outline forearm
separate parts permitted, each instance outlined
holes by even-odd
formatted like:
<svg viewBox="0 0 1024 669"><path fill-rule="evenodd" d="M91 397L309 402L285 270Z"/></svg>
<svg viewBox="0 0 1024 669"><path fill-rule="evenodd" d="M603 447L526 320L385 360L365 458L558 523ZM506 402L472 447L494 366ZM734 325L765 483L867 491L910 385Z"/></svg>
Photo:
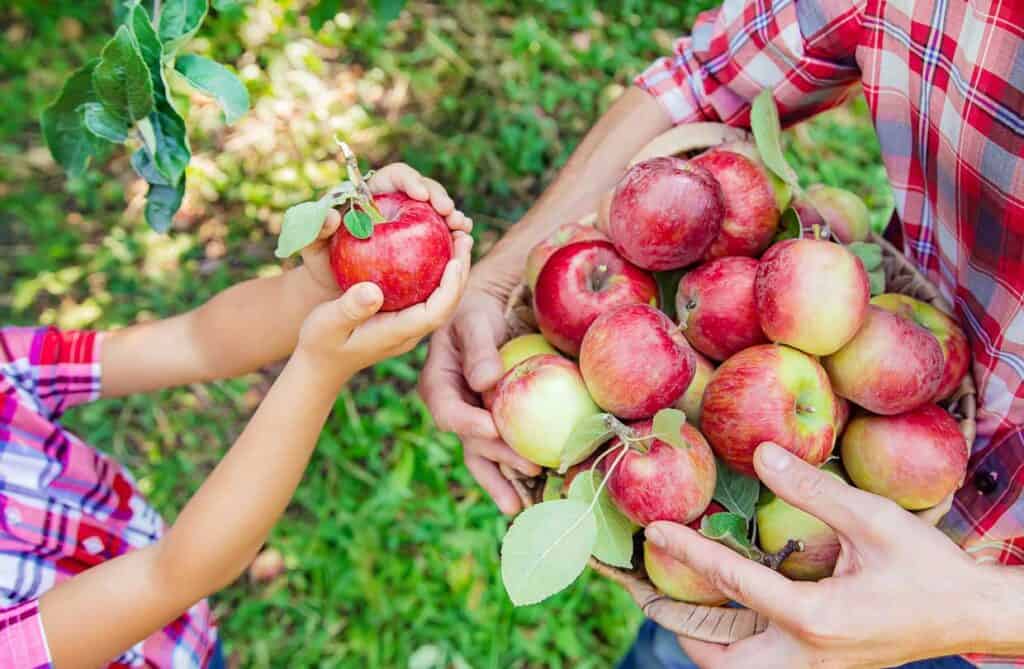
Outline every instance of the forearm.
<svg viewBox="0 0 1024 669"><path fill-rule="evenodd" d="M1011 656L1024 656L1024 567L984 565L978 569L978 583L972 588L973 602L973 617L977 622L972 626L971 637L962 652L970 652Z"/></svg>

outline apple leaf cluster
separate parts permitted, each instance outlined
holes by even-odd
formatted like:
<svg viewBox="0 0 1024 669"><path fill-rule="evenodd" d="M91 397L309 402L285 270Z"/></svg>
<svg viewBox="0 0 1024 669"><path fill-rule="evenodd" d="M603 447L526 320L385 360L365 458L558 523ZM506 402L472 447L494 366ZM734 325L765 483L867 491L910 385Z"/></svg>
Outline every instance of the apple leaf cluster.
<svg viewBox="0 0 1024 669"><path fill-rule="evenodd" d="M177 76L197 90L218 100L229 124L234 122L249 110L249 95L243 83L223 65L198 55L178 53L196 34L209 12L208 0L167 0L155 4L153 15L140 0L115 2L116 32L96 57L68 78L59 96L41 114L42 133L54 159L72 178L85 172L92 159L105 154L111 144L125 144L134 149L130 164L149 185L144 217L153 230L167 231L185 193L186 168L192 158L184 121L174 104L167 77ZM230 8L231 2L215 2L216 9Z"/></svg>

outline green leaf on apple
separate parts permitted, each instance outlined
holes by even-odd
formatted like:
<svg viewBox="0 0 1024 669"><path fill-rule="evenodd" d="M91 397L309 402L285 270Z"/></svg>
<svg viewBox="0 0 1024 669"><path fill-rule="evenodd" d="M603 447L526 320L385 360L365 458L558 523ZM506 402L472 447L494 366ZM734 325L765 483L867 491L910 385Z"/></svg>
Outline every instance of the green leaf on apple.
<svg viewBox="0 0 1024 669"><path fill-rule="evenodd" d="M686 414L679 409L667 408L658 411L654 417L652 427L652 436L677 448L685 448L689 446L684 439L681 432L686 420Z"/></svg>
<svg viewBox="0 0 1024 669"><path fill-rule="evenodd" d="M561 451L558 472L562 475L572 466L581 462L591 455L616 433L616 427L622 425L613 415L606 413L600 413L585 417L574 425L573 429L563 446Z"/></svg>
<svg viewBox="0 0 1024 669"><path fill-rule="evenodd" d="M797 174L785 159L781 142L782 129L778 112L771 90L765 89L754 99L750 112L750 118L751 128L758 151L765 165L775 174L795 190L799 188L799 182Z"/></svg>
<svg viewBox="0 0 1024 669"><path fill-rule="evenodd" d="M871 295L877 295L885 292L885 277L881 247L877 244L868 242L852 242L846 246L862 263L868 275Z"/></svg>
<svg viewBox="0 0 1024 669"><path fill-rule="evenodd" d="M597 529L596 538L592 553L598 560L611 565L626 568L632 568L633 546L633 537L636 527L614 504L606 488L601 488L602 476L599 472L591 469L580 473L574 478L568 493L568 498L578 500L593 508ZM598 501L594 505L595 495Z"/></svg>
<svg viewBox="0 0 1024 669"><path fill-rule="evenodd" d="M331 206L331 201L329 196L316 201L305 202L292 206L285 212L284 219L275 254L279 258L286 258L301 250L316 240L322 227Z"/></svg>
<svg viewBox="0 0 1024 669"><path fill-rule="evenodd" d="M753 517L760 490L760 484L757 479L740 474L716 458L717 477L713 499L721 504L729 511L740 516L745 519L749 519Z"/></svg>
<svg viewBox="0 0 1024 669"><path fill-rule="evenodd" d="M562 499L543 503L529 508L516 518L503 539L501 550L501 567L502 579L507 592L514 605L519 606L537 603L569 586L582 573L593 550L597 536L597 524L594 514L586 503L573 499Z"/></svg>
<svg viewBox="0 0 1024 669"><path fill-rule="evenodd" d="M358 239L367 239L372 236L373 226L373 222L369 214L361 210L354 208L350 208L343 218L344 225L351 234Z"/></svg>
<svg viewBox="0 0 1024 669"><path fill-rule="evenodd" d="M760 552L751 542L748 536L748 520L739 514L728 512L720 512L702 517L700 531L705 537L723 544L745 557L756 560Z"/></svg>
<svg viewBox="0 0 1024 669"><path fill-rule="evenodd" d="M802 226L799 214L794 208L790 207L785 210L782 214L779 221L779 226L773 241L775 243L789 239L795 239L800 237L802 233Z"/></svg>
<svg viewBox="0 0 1024 669"><path fill-rule="evenodd" d="M564 486L564 479L561 477L548 475L546 479L542 493L542 501L546 502L561 499Z"/></svg>

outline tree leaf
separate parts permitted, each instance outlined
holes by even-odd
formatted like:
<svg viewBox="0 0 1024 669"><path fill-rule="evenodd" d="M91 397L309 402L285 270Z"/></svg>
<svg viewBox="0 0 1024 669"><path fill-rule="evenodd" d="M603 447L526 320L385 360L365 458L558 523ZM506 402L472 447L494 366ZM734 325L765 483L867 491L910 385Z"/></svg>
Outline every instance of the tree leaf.
<svg viewBox="0 0 1024 669"><path fill-rule="evenodd" d="M596 540L597 529L594 515L583 502L571 498L543 503L529 508L516 518L503 539L501 551L501 568L503 584L516 607L539 602L567 587L583 572Z"/></svg>
<svg viewBox="0 0 1024 669"><path fill-rule="evenodd" d="M758 151L764 164L781 179L795 189L799 187L797 174L785 159L781 143L782 130L778 112L772 93L769 89L764 89L753 101L750 112L750 119L752 131Z"/></svg>
<svg viewBox="0 0 1024 669"><path fill-rule="evenodd" d="M654 417L652 427L652 435L658 439L677 448L689 448L681 433L682 428L686 420L686 414L679 409L667 408L658 411Z"/></svg>
<svg viewBox="0 0 1024 669"><path fill-rule="evenodd" d="M122 143L128 138L129 126L123 119L110 114L100 102L90 102L82 106L83 123L88 130L98 137L113 143Z"/></svg>
<svg viewBox="0 0 1024 669"><path fill-rule="evenodd" d="M673 270L669 271L659 272L654 273L654 277L658 286L659 292L659 298L661 309L671 320L676 321L678 317L676 310L675 299L681 277L685 274L685 270Z"/></svg>
<svg viewBox="0 0 1024 669"><path fill-rule="evenodd" d="M378 22L385 24L389 23L399 16L406 3L406 0L370 0L370 5Z"/></svg>
<svg viewBox="0 0 1024 669"><path fill-rule="evenodd" d="M74 73L66 80L58 97L41 112L40 123L44 139L55 161L72 177L80 175L86 168L90 159L100 150L104 142L89 131L84 124L82 105L97 101L92 84L92 74L98 61L93 60Z"/></svg>
<svg viewBox="0 0 1024 669"><path fill-rule="evenodd" d="M192 38L198 30L206 16L208 9L208 0L165 0L159 18L158 33L167 53L172 54L183 44Z"/></svg>
<svg viewBox="0 0 1024 669"><path fill-rule="evenodd" d="M320 0L306 12L313 30L318 32L323 25L332 20L341 10L341 0Z"/></svg>
<svg viewBox="0 0 1024 669"><path fill-rule="evenodd" d="M721 512L702 517L700 532L708 538L723 544L744 556L753 559L759 554L752 544L748 536L748 526L747 519L738 514L727 512Z"/></svg>
<svg viewBox="0 0 1024 669"><path fill-rule="evenodd" d="M233 123L248 111L250 102L247 89L237 76L225 67L204 57L192 54L183 54L176 59L175 68L193 87L216 98L223 110L227 124Z"/></svg>
<svg viewBox="0 0 1024 669"><path fill-rule="evenodd" d="M870 272L882 267L882 253L881 248L878 244L867 242L853 242L847 245L848 250L860 259L866 271Z"/></svg>
<svg viewBox="0 0 1024 669"><path fill-rule="evenodd" d="M242 0L212 0L212 7L219 12L230 12L240 8L244 5Z"/></svg>
<svg viewBox="0 0 1024 669"><path fill-rule="evenodd" d="M373 226L372 220L368 214L359 209L351 208L344 216L343 221L346 228L352 235L358 239L367 239L372 236Z"/></svg>
<svg viewBox="0 0 1024 669"><path fill-rule="evenodd" d="M564 479L561 477L548 475L546 478L544 487L542 493L542 501L546 502L561 499L564 486Z"/></svg>
<svg viewBox="0 0 1024 669"><path fill-rule="evenodd" d="M716 485L713 498L729 511L747 519L752 518L760 490L760 484L757 479L740 474L716 458L717 474Z"/></svg>
<svg viewBox="0 0 1024 669"><path fill-rule="evenodd" d="M868 274L870 293L873 296L881 294L886 291L886 280L884 270L878 269L867 273Z"/></svg>
<svg viewBox="0 0 1024 669"><path fill-rule="evenodd" d="M158 232L166 232L170 227L177 212L180 208L184 194L186 180L183 176L175 186L150 183L145 208L145 218L149 227Z"/></svg>
<svg viewBox="0 0 1024 669"><path fill-rule="evenodd" d="M331 204L329 198L321 198L320 200L305 202L292 206L285 212L284 219L275 254L279 258L285 258L294 254L315 241L329 211Z"/></svg>
<svg viewBox="0 0 1024 669"><path fill-rule="evenodd" d="M151 155L146 148L140 148L131 155L131 164L136 173L150 184L169 185L160 172L156 169Z"/></svg>
<svg viewBox="0 0 1024 669"><path fill-rule="evenodd" d="M597 502L593 507L597 533L592 552L593 556L604 563L625 568L631 568L634 547L633 537L636 527L614 504L606 488L600 491ZM568 498L578 500L590 507L599 488L603 477L599 472L591 469L579 474L574 478L568 494Z"/></svg>
<svg viewBox="0 0 1024 669"><path fill-rule="evenodd" d="M126 24L131 30L140 54L147 66L154 89L154 98L166 97L166 86L163 80L162 71L162 63L163 47L150 19L150 15L143 6L139 5L132 8Z"/></svg>
<svg viewBox="0 0 1024 669"><path fill-rule="evenodd" d="M608 412L589 416L578 421L562 447L558 472L563 474L572 466L584 460L592 454L615 434L615 426L620 422Z"/></svg>
<svg viewBox="0 0 1024 669"><path fill-rule="evenodd" d="M152 111L154 106L154 93L150 73L129 28L123 25L118 28L113 38L104 46L99 60L92 75L93 85L97 97L109 113L132 123L144 117Z"/></svg>
<svg viewBox="0 0 1024 669"><path fill-rule="evenodd" d="M800 237L802 233L802 226L799 214L794 208L790 207L783 212L780 218L779 227L772 243L775 243L789 239L795 239Z"/></svg>

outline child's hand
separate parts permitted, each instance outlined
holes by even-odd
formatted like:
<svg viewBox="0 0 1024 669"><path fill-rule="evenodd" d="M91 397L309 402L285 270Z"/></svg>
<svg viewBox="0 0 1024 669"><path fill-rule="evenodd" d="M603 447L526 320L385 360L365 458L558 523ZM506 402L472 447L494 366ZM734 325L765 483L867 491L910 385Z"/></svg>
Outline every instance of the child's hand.
<svg viewBox="0 0 1024 669"><path fill-rule="evenodd" d="M450 319L458 304L468 279L473 239L464 231L458 229L454 233L454 255L446 267L439 286L426 301L397 312L378 314L384 298L379 287L371 283L362 283L355 285L338 298L320 305L309 314L302 327L296 352L310 358L316 368L344 380L357 372L382 360L408 352L426 335L440 327Z"/></svg>
<svg viewBox="0 0 1024 669"><path fill-rule="evenodd" d="M372 193L401 192L416 200L429 202L438 213L444 217L451 230L469 233L472 228L472 221L454 206L454 202L440 183L425 177L405 163L392 163L378 170L367 183ZM334 296L340 294L330 266L328 250L328 241L341 225L342 217L337 210L331 208L316 241L301 251L304 264L317 284Z"/></svg>

